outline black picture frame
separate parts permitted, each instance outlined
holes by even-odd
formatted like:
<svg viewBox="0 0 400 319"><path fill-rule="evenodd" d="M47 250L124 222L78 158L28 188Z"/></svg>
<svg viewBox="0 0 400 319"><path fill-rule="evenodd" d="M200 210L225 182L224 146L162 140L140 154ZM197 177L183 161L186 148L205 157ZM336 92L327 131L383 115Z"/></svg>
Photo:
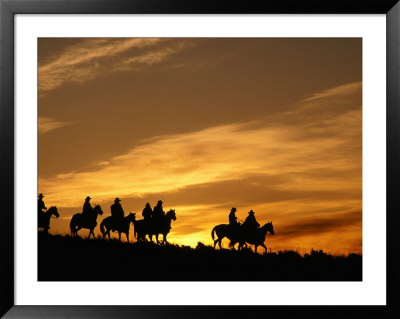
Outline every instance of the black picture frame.
<svg viewBox="0 0 400 319"><path fill-rule="evenodd" d="M399 241L399 203L397 199L399 179L400 148L398 141L400 134L400 62L400 5L399 0L268 0L264 1L170 0L32 0L0 0L0 168L1 197L0 222L0 314L6 318L168 318L243 318L251 316L255 317L284 318L352 318L356 317L371 318L400 318ZM143 14L147 13L158 14L294 14L385 14L387 23L387 120L387 212L387 306L14 306L14 175L15 171L14 138L14 14L46 14L113 14L128 13Z"/></svg>

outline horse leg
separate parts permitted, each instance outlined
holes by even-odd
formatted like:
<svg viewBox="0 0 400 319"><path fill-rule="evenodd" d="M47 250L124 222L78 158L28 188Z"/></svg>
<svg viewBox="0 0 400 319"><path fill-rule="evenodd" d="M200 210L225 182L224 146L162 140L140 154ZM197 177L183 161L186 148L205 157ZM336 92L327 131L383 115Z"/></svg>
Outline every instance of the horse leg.
<svg viewBox="0 0 400 319"><path fill-rule="evenodd" d="M129 243L129 232L127 232L126 235L128 243Z"/></svg>
<svg viewBox="0 0 400 319"><path fill-rule="evenodd" d="M258 246L259 245L255 244L255 253L257 253L257 250Z"/></svg>
<svg viewBox="0 0 400 319"><path fill-rule="evenodd" d="M156 241L158 245L159 243L159 239L158 238L159 234L157 232L156 237Z"/></svg>
<svg viewBox="0 0 400 319"><path fill-rule="evenodd" d="M121 240L121 233L122 232L118 231L119 239L120 242Z"/></svg>
<svg viewBox="0 0 400 319"><path fill-rule="evenodd" d="M163 235L163 243L166 244L168 243L166 239L166 236L168 235L164 234Z"/></svg>
<svg viewBox="0 0 400 319"><path fill-rule="evenodd" d="M261 245L265 250L265 252L267 252L267 248L263 242Z"/></svg>
<svg viewBox="0 0 400 319"><path fill-rule="evenodd" d="M217 239L214 240L214 249L216 249L216 246L219 244L221 250L220 238L218 236Z"/></svg>

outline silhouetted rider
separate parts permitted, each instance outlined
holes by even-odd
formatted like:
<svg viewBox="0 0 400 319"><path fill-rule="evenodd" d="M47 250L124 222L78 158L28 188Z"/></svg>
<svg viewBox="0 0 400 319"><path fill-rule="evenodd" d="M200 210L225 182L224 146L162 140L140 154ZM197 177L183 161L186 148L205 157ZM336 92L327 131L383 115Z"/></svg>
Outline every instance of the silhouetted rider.
<svg viewBox="0 0 400 319"><path fill-rule="evenodd" d="M87 196L85 199L85 200L82 211L82 217L85 224L90 217L93 212L93 209L90 203L91 197Z"/></svg>
<svg viewBox="0 0 400 319"><path fill-rule="evenodd" d="M233 207L232 208L229 215L229 225L230 225L234 227L239 226L237 225L241 225L237 222L237 218L235 214L236 213L236 209L237 208Z"/></svg>
<svg viewBox="0 0 400 319"><path fill-rule="evenodd" d="M260 225L256 220L255 215L253 214L255 214L253 210L250 210L248 214L249 214L246 218L243 224L243 227L247 230L252 231L257 229Z"/></svg>
<svg viewBox="0 0 400 319"><path fill-rule="evenodd" d="M160 200L159 200L153 210L153 219L155 219L157 221L161 220L165 214L162 204L164 203Z"/></svg>
<svg viewBox="0 0 400 319"><path fill-rule="evenodd" d="M112 231L116 231L116 229L118 229L124 218L124 212L120 203L121 200L119 198L115 198L114 203L115 204L111 205L111 214L113 221L113 227Z"/></svg>
<svg viewBox="0 0 400 319"><path fill-rule="evenodd" d="M153 213L153 211L149 203L147 202L145 205L145 207L142 212L142 217L143 215L144 220L149 221L151 220Z"/></svg>
<svg viewBox="0 0 400 319"><path fill-rule="evenodd" d="M44 195L41 192L38 196L38 213L39 215L44 212L47 208L45 205L45 204L43 200Z"/></svg>

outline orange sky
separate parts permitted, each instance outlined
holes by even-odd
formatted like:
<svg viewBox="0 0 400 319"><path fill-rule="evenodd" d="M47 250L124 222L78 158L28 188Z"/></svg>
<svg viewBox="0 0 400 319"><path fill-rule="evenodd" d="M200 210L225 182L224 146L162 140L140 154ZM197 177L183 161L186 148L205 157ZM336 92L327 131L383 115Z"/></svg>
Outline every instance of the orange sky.
<svg viewBox="0 0 400 319"><path fill-rule="evenodd" d="M92 203L101 205L105 213L99 220L109 215L114 197L120 197L125 212L133 211L140 215L145 203L155 204L160 199L164 200L164 209L176 208L177 218L168 237L170 242L195 246L198 241L211 244L211 228L218 223L227 223L230 207L236 207L238 217L244 221L249 210L253 209L260 224L273 220L275 236L267 236L266 245L274 251L282 249L296 249L303 252L313 248L335 253L362 252L362 88L361 39L199 39L114 38L110 39L39 39L39 107L38 111L39 147L38 189L44 194L46 206L57 205L61 216L58 220L52 219L51 232L66 234L72 213L80 212L86 195L92 196ZM87 236L87 229L81 234Z"/></svg>

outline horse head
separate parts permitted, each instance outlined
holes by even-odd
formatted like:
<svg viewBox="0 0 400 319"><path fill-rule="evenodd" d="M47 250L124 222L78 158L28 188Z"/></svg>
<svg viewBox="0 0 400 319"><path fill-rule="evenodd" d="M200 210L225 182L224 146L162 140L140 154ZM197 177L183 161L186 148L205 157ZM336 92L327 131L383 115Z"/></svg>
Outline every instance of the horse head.
<svg viewBox="0 0 400 319"><path fill-rule="evenodd" d="M127 220L130 222L134 223L136 220L136 213L133 213L131 211L127 217Z"/></svg>
<svg viewBox="0 0 400 319"><path fill-rule="evenodd" d="M274 231L272 221L271 222L267 222L264 226L261 227L263 228L267 231L269 231L271 235L274 235Z"/></svg>
<svg viewBox="0 0 400 319"><path fill-rule="evenodd" d="M94 210L93 208L93 212L97 215L97 214L99 215L103 215L103 212L100 205L95 205Z"/></svg>
<svg viewBox="0 0 400 319"><path fill-rule="evenodd" d="M166 217L167 217L175 221L177 219L176 216L175 209L171 209L166 213Z"/></svg>
<svg viewBox="0 0 400 319"><path fill-rule="evenodd" d="M56 216L57 219L60 216L58 212L58 210L56 206L51 206L48 210L49 214L50 212L50 216L52 215Z"/></svg>

